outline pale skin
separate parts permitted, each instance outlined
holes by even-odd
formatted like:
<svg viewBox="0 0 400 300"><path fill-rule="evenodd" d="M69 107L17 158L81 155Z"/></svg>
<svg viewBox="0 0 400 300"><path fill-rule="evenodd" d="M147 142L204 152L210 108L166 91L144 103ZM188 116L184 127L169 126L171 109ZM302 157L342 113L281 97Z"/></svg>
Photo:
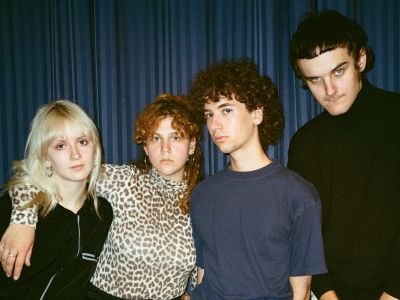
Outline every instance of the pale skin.
<svg viewBox="0 0 400 300"><path fill-rule="evenodd" d="M248 111L244 104L236 100L235 97L231 100L222 96L218 102L212 102L204 104L204 112L208 130L214 142L222 152L230 155L230 165L232 170L240 172L251 171L259 169L271 163L271 161L264 151L259 139L258 126L263 121L263 108L261 107L252 111ZM292 276L289 279L293 292L293 300L305 300L310 298L310 290L311 276ZM205 272L206 271L198 267L198 276L197 281L199 284L202 280Z"/></svg>
<svg viewBox="0 0 400 300"><path fill-rule="evenodd" d="M298 59L298 65L302 73L303 79L313 95L320 105L330 114L335 116L347 112L354 102L361 88L361 77L360 73L365 69L366 63L366 54L364 48L360 52L360 56L357 62L354 59L348 52L346 48L337 48L323 53L312 59Z"/></svg>
<svg viewBox="0 0 400 300"><path fill-rule="evenodd" d="M366 54L365 49L361 49L358 61L355 61L354 57L350 55L347 48L339 48L323 53L312 59L299 59L298 64L303 76L304 81L319 104L330 114L334 116L346 113L350 108L356 99L362 85L360 73L366 68ZM335 291L331 290L321 295L320 300L337 300L339 299ZM397 299L384 292L379 300L390 300Z"/></svg>
<svg viewBox="0 0 400 300"><path fill-rule="evenodd" d="M83 204L85 199L86 185L87 180L93 168L94 152L94 146L92 141L86 136L82 132L79 126L71 122L67 121L57 137L51 143L49 147L45 163L51 166L53 171L52 178L59 187L62 200L59 204L75 213L80 209ZM24 262L29 267L34 238L35 231L33 227L17 224L12 224L7 229L0 243L0 247L2 266L8 278L13 275L14 280L19 279ZM9 256L8 253L15 253L17 256Z"/></svg>
<svg viewBox="0 0 400 300"><path fill-rule="evenodd" d="M183 180L185 164L189 157L194 153L196 144L195 139L190 140L181 136L178 131L171 126L172 118L166 117L160 121L153 135L147 138L144 150L152 164L162 176L168 179L178 181ZM2 259L3 268L9 276L13 273L13 277L16 281L20 276L24 262L28 267L30 264L30 256L34 238L34 228L26 225L15 224L11 224L4 234L0 243L2 245L12 245L12 247L18 254L17 259Z"/></svg>

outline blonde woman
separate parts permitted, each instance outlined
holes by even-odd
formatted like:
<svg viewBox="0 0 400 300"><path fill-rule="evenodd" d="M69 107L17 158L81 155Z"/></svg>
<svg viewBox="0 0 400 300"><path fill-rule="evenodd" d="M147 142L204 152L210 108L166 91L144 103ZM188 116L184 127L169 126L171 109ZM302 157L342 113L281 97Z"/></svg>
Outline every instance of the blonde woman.
<svg viewBox="0 0 400 300"><path fill-rule="evenodd" d="M5 188L15 190L15 194L23 193L24 188L28 183L38 191L24 207L36 207L39 213L30 267L23 270L21 278L15 281L1 271L0 278L0 299L57 299L67 297L77 299L83 298L87 292L87 285L95 269L97 260L112 220L112 209L105 199L96 196L95 185L99 174L102 155L98 131L94 123L78 105L66 100L60 100L45 105L39 109L31 124L31 129L27 140L24 160L15 163L14 168L15 173ZM10 220L11 209L9 197L5 195L0 200L0 220ZM12 249L1 245L2 257L9 261L14 261L19 254ZM2 224L1 233L6 228ZM16 216L20 216L17 211Z"/></svg>

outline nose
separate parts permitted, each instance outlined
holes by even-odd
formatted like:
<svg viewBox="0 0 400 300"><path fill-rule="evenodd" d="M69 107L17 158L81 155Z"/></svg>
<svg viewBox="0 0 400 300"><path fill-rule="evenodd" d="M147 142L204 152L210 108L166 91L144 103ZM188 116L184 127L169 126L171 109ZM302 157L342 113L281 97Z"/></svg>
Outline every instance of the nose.
<svg viewBox="0 0 400 300"><path fill-rule="evenodd" d="M162 141L162 151L163 153L167 153L170 152L171 148L170 142L169 139L166 139Z"/></svg>
<svg viewBox="0 0 400 300"><path fill-rule="evenodd" d="M216 116L214 114L214 116L207 120L207 126L210 132L213 132L218 129L221 129L221 123L220 119Z"/></svg>
<svg viewBox="0 0 400 300"><path fill-rule="evenodd" d="M336 83L335 79L334 79L330 77L323 79L325 92L326 96L330 97L331 96L335 95L337 90Z"/></svg>
<svg viewBox="0 0 400 300"><path fill-rule="evenodd" d="M79 159L81 155L79 150L77 146L71 146L71 150L70 155L71 159L74 160Z"/></svg>

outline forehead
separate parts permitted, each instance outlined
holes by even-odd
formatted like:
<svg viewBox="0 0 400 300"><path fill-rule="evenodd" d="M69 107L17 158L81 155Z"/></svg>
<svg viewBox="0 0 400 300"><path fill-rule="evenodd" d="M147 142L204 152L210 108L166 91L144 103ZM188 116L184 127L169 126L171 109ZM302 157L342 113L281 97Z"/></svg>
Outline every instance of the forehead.
<svg viewBox="0 0 400 300"><path fill-rule="evenodd" d="M69 120L64 120L64 121L54 125L50 135L52 139L62 138L69 137L79 137L88 134L84 127L77 123Z"/></svg>
<svg viewBox="0 0 400 300"><path fill-rule="evenodd" d="M155 125L153 130L154 130L153 134L156 133L169 133L176 132L181 128L174 128L173 125L174 118L170 116L167 116L167 117L160 119L159 120Z"/></svg>
<svg viewBox="0 0 400 300"><path fill-rule="evenodd" d="M310 59L298 59L298 65L302 72L304 77L315 77L324 75L333 71L340 65L344 63L349 63L354 64L354 59L348 52L347 48L337 48L330 51L325 52L314 58Z"/></svg>
<svg viewBox="0 0 400 300"><path fill-rule="evenodd" d="M219 97L219 100L215 102L211 101L206 102L204 105L204 110L206 111L210 111L220 109L227 106L241 106L239 105L243 104L236 100L236 99L235 95L232 95L232 99L230 99L226 97L223 96Z"/></svg>

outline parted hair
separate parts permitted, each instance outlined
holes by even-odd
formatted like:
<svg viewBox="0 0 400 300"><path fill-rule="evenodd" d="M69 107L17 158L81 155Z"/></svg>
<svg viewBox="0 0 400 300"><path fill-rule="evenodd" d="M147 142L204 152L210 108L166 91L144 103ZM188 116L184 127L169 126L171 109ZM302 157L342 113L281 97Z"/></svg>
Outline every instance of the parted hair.
<svg viewBox="0 0 400 300"><path fill-rule="evenodd" d="M364 30L358 23L334 10L328 10L318 13L306 13L298 26L296 31L293 35L290 45L290 61L297 77L302 78L302 73L298 65L298 59L312 59L323 53L339 48L347 48L348 52L355 60L357 70L361 50L364 49L366 56L366 66L362 73L364 74L373 68L374 56L373 52L368 46L368 38Z"/></svg>
<svg viewBox="0 0 400 300"><path fill-rule="evenodd" d="M284 125L284 118L281 104L279 101L277 88L269 77L261 75L256 65L247 59L230 60L226 60L210 66L204 71L199 72L197 76L190 86L190 97L199 115L204 116L204 104L212 102L218 102L221 96L230 99L234 98L245 105L248 111L252 111L263 107L263 119L262 123L258 125L259 137L261 145L265 149L270 145L277 142L282 132Z"/></svg>
<svg viewBox="0 0 400 300"><path fill-rule="evenodd" d="M139 145L145 145L147 138L153 135L162 120L168 117L172 117L172 127L184 138L191 140L195 139L196 143L194 153L189 158L185 165L184 176L183 180L187 182L187 189L183 195L181 195L181 200L179 204L182 213L187 214L189 211L189 201L190 195L194 187L202 178L201 168L202 160L202 154L200 146L200 142L202 134L202 126L201 121L193 111L190 101L183 95L162 94L155 98L154 102L148 105L144 111L140 113L136 121L135 125L134 142ZM151 167L146 161L134 163L139 168L148 172Z"/></svg>
<svg viewBox="0 0 400 300"><path fill-rule="evenodd" d="M82 131L93 143L95 151L93 169L88 179L87 190L87 194L93 199L96 212L98 212L98 205L95 187L96 182L100 172L102 157L102 151L98 129L89 116L84 112L82 108L70 101L64 99L48 103L40 107L31 123L31 128L26 142L24 158L23 160L13 162L14 175L6 185L7 190L13 187L21 186L32 185L41 191L25 206L30 207L34 205L38 206L41 216L45 216L54 208L57 203L61 201L60 188L53 178L46 175L46 163L49 146L59 133L64 127L66 122L71 122L78 125Z"/></svg>

